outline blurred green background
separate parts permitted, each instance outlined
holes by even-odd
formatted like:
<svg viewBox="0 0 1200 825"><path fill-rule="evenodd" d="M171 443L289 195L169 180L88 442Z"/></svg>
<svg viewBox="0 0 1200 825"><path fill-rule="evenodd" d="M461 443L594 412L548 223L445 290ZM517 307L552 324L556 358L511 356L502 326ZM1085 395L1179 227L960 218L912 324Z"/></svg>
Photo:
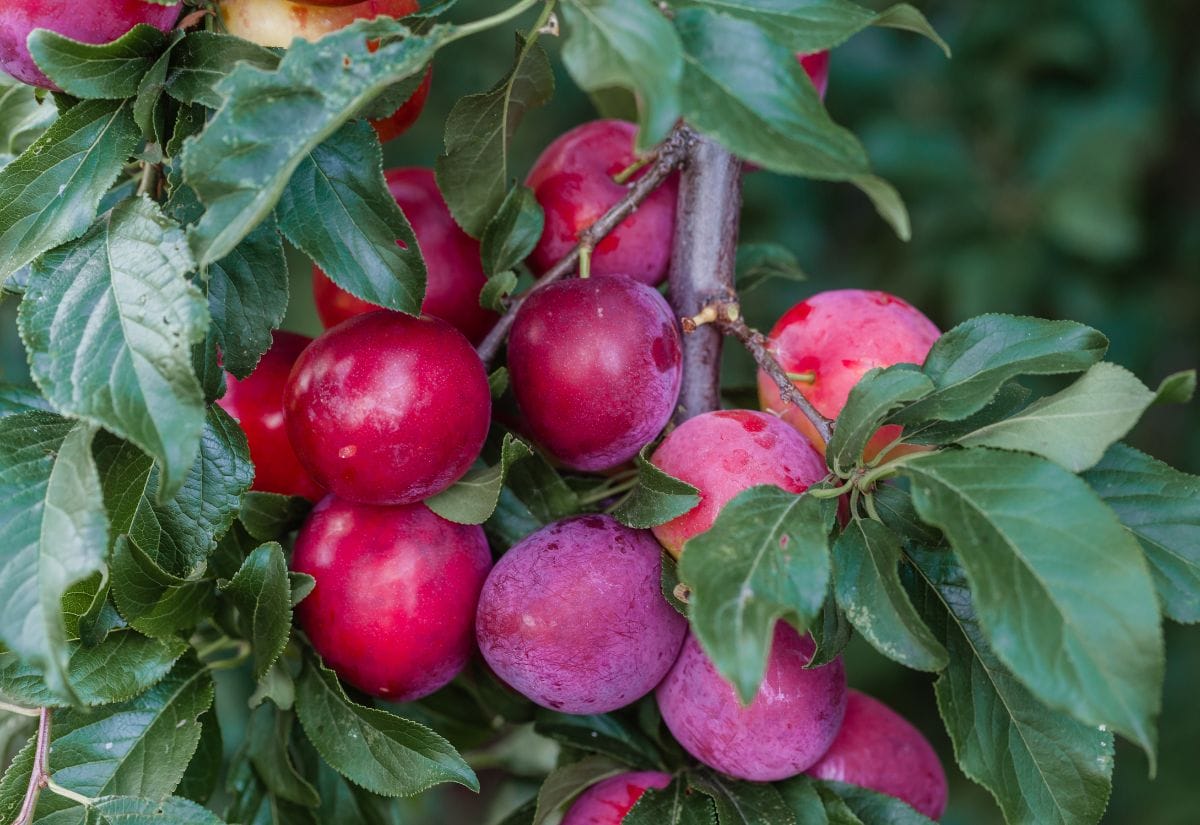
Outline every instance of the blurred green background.
<svg viewBox="0 0 1200 825"><path fill-rule="evenodd" d="M834 117L863 138L880 173L898 186L913 215L913 241L901 244L852 187L781 178L761 171L747 175L742 239L784 243L812 278L805 284L776 282L753 292L746 306L751 322L764 329L801 296L832 287L874 287L894 292L918 305L944 329L972 315L991 311L1076 319L1099 328L1112 339L1111 357L1149 382L1200 363L1200 54L1194 43L1198 18L1195 0L926 0L917 3L956 52L950 61L924 39L891 30L868 30L834 52L827 104ZM1200 718L1193 697L1200 680L1200 629L1170 626L1158 778L1151 783L1143 755L1119 743L1114 792L1105 822L1193 825L1199 821ZM851 683L883 699L916 722L941 752L952 784L946 823L987 825L1003 822L989 795L959 774L933 703L931 679L887 662L859 642L847 654ZM430 165L441 148L442 123L458 96L486 89L509 69L512 51L511 32L500 32L454 45L439 55L427 110L413 131L386 147L388 165ZM1200 472L1200 422L1193 406L1154 409L1130 439L1141 448L1192 473ZM559 87L551 106L531 113L518 136L512 169L519 176L552 137L595 114L554 60ZM534 790L530 782L497 786L492 775L487 813L466 813L466 800L427 799L413 805L413 823L488 822ZM292 302L286 325L300 332L317 333L306 261L293 255ZM25 363L13 330L14 301L0 303L0 380L23 380ZM497 763L536 767L547 755L526 738L487 758ZM741 352L728 351L726 384L752 385L750 363ZM463 20L481 16L497 4L480 0L462 0L454 15ZM559 43L543 40L555 58Z"/></svg>

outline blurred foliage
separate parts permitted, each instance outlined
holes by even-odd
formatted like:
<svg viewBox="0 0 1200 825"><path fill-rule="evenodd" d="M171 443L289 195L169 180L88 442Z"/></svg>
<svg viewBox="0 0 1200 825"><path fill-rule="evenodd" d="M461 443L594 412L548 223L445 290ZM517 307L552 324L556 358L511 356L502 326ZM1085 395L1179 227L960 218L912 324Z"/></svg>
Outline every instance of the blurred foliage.
<svg viewBox="0 0 1200 825"><path fill-rule="evenodd" d="M880 173L898 186L913 214L913 241L900 243L862 195L850 187L789 179L758 172L747 174L742 240L779 242L792 249L811 282L769 282L748 295L746 310L751 322L765 329L797 299L821 289L851 287L885 288L917 304L944 329L985 310L1070 318L1098 327L1112 338L1112 359L1129 367L1152 386L1164 375L1200 364L1200 65L1194 42L1198 11L1194 0L921 0L918 4L955 50L950 62L926 40L893 31L868 30L833 53L828 105L833 117L862 136ZM1152 822L1156 825L1189 825L1196 821L1195 761L1200 729L1192 695L1200 677L1200 628L1170 627L1159 775L1150 782L1143 755L1121 742L1107 823ZM846 655L851 681L906 714L936 743L951 779L951 803L944 822L977 825L1002 822L991 797L957 772L926 675L901 670L857 639ZM453 46L438 56L427 111L411 132L386 147L387 165L431 165L440 150L444 119L457 97L487 88L511 66L511 34L499 31ZM484 796L441 790L411 804L411 823L494 822L534 791L537 784L483 770ZM519 175L556 134L595 115L587 98L565 77L555 41L547 40L559 87L552 103L526 117L511 163ZM1130 440L1187 472L1200 472L1200 424L1194 406L1154 409ZM292 297L286 327L311 334L318 332L306 260L290 254ZM0 381L24 380L26 371L13 324L16 302L0 302ZM478 767L546 759L521 738L516 747L476 753ZM752 364L732 346L726 353L726 385L752 387ZM488 0L461 0L456 16L468 20L489 10ZM226 711L245 706L236 699L218 703Z"/></svg>

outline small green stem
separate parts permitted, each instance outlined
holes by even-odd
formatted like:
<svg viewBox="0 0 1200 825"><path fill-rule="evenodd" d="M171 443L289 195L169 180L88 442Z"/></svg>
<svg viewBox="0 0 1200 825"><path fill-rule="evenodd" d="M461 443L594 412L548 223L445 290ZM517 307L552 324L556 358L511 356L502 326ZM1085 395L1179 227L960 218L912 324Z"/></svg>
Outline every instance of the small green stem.
<svg viewBox="0 0 1200 825"><path fill-rule="evenodd" d="M639 171L657 159L657 154L654 152L650 152L634 160L635 161L611 177L617 185L624 185Z"/></svg>
<svg viewBox="0 0 1200 825"><path fill-rule="evenodd" d="M887 477L894 475L907 463L912 460L930 454L922 452L902 456L881 466L876 467L857 479L857 486L866 492L877 482Z"/></svg>
<svg viewBox="0 0 1200 825"><path fill-rule="evenodd" d="M0 702L0 711L14 714L36 718L41 715L39 709L33 709L11 704L6 702Z"/></svg>
<svg viewBox="0 0 1200 825"><path fill-rule="evenodd" d="M862 494L861 490L856 485L852 490L850 495L849 506L850 513L853 518L858 519L859 517L858 505Z"/></svg>
<svg viewBox="0 0 1200 825"><path fill-rule="evenodd" d="M591 246L587 244L581 244L579 251L579 278L586 279L590 277L590 268L592 252Z"/></svg>
<svg viewBox="0 0 1200 825"><path fill-rule="evenodd" d="M873 494L867 493L863 499L866 510L871 519L882 523L882 520L879 515L874 502Z"/></svg>
<svg viewBox="0 0 1200 825"><path fill-rule="evenodd" d="M840 496L851 490L855 484L855 480L852 478L836 488L810 489L806 494L817 499L832 499Z"/></svg>
<svg viewBox="0 0 1200 825"><path fill-rule="evenodd" d="M903 443L903 435L902 435L886 445L881 449L878 452L870 461L866 463L866 467L870 468L874 468L881 465L889 454Z"/></svg>
<svg viewBox="0 0 1200 825"><path fill-rule="evenodd" d="M82 805L89 806L94 802L93 798L77 793L58 784L48 777L45 781L45 788L50 791L58 795Z"/></svg>
<svg viewBox="0 0 1200 825"><path fill-rule="evenodd" d="M803 372L786 372L787 378L792 381L808 384L814 383L816 376L814 371L807 371Z"/></svg>
<svg viewBox="0 0 1200 825"><path fill-rule="evenodd" d="M623 480L615 484L606 484L580 497L579 502L585 505L590 504L594 504L633 489L636 485L638 480L636 476L635 477Z"/></svg>
<svg viewBox="0 0 1200 825"><path fill-rule="evenodd" d="M461 39L498 26L522 14L539 3L545 2L546 8L543 14L547 18L554 4L554 0L522 0L504 11L488 17L466 24L457 27L457 31L448 39L452 41ZM545 22L544 18L531 30L535 31Z"/></svg>

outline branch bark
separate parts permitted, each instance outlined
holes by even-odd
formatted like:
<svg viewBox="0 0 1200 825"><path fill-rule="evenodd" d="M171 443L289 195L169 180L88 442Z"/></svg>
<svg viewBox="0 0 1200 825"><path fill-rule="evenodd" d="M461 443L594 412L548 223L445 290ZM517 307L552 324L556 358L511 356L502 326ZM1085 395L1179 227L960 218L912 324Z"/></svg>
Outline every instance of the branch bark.
<svg viewBox="0 0 1200 825"><path fill-rule="evenodd" d="M579 242L569 253L544 274L523 294L512 299L507 310L476 349L486 367L495 358L515 319L515 315L526 298L531 294L572 273L579 262L581 253L590 254L597 244L624 220L682 164L694 134L681 124L654 152L655 159L646 172L630 184L628 193L593 224L579 233Z"/></svg>
<svg viewBox="0 0 1200 825"><path fill-rule="evenodd" d="M677 317L688 318L697 315L707 306L719 302L737 302L734 286L735 262L739 220L742 202L742 163L711 139L696 135L692 141L681 177L669 282L669 296ZM720 407L719 387L722 340L721 331L711 323L694 328L683 337L683 379L676 422Z"/></svg>

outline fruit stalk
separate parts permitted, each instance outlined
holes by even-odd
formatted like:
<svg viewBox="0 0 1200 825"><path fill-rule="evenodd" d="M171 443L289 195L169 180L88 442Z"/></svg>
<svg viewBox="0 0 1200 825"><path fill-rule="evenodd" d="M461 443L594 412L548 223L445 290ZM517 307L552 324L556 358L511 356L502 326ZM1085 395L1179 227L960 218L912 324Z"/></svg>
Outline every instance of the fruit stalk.
<svg viewBox="0 0 1200 825"><path fill-rule="evenodd" d="M711 139L697 136L692 140L681 176L669 280L670 301L677 317L690 318L715 302L736 302L734 279L738 225L742 202L742 162ZM709 323L695 328L683 337L683 378L676 418L676 423L720 407L719 380L722 339L721 330Z"/></svg>
<svg viewBox="0 0 1200 825"><path fill-rule="evenodd" d="M630 185L628 193L594 223L579 234L579 242L571 251L540 277L528 291L511 299L507 310L477 348L481 360L487 365L495 358L515 319L516 314L524 300L532 293L561 279L571 273L579 262L582 249L591 250L624 220L683 163L689 146L697 138L691 130L681 123L656 150L656 159L646 172Z"/></svg>

